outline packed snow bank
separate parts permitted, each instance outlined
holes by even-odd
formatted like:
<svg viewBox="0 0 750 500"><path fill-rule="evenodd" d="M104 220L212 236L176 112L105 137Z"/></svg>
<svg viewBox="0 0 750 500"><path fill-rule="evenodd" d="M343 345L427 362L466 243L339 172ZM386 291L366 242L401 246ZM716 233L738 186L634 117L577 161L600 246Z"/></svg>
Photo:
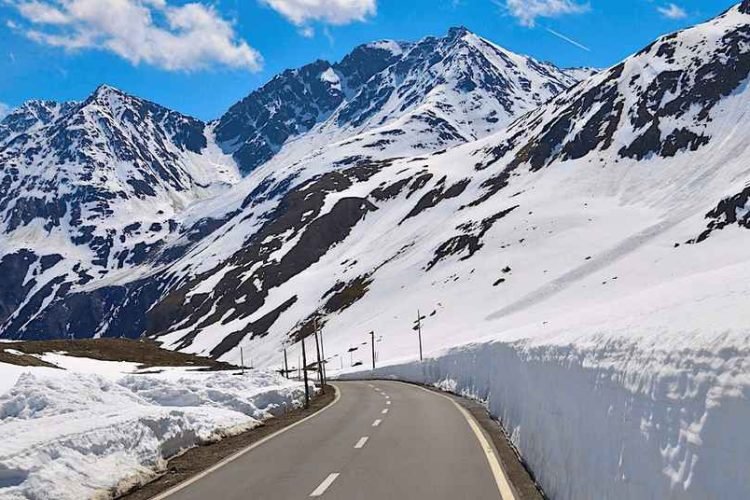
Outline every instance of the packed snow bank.
<svg viewBox="0 0 750 500"><path fill-rule="evenodd" d="M100 374L41 368L25 368L0 364L0 375L17 379L15 384L0 396L0 497L4 499L80 499L109 496L111 492L146 479L164 466L166 459L190 447L252 428L262 421L289 408L299 406L304 396L304 386L271 373L251 371L243 375L236 372L198 372L187 369L169 369L160 373L134 374L107 372Z"/></svg>
<svg viewBox="0 0 750 500"><path fill-rule="evenodd" d="M665 350L632 341L543 345L519 341L474 344L452 349L435 358L378 369L373 375L430 384L488 402L489 411L501 421L549 496L554 499L663 499L750 498L750 434L745 430L750 418L750 377L748 352L714 343L714 348Z"/></svg>

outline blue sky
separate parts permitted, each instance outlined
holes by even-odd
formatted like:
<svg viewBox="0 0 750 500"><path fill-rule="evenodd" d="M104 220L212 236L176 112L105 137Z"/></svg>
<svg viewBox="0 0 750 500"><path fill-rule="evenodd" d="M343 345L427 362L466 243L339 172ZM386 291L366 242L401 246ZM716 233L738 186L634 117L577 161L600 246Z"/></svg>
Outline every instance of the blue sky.
<svg viewBox="0 0 750 500"><path fill-rule="evenodd" d="M103 82L202 119L215 119L229 106L285 68L296 67L320 58L337 61L358 44L379 39L415 40L428 35L443 35L450 26L463 25L503 47L563 66L610 66L650 42L657 36L708 19L738 2L727 0L378 0L0 0L0 112L31 98L62 100L82 99Z"/></svg>

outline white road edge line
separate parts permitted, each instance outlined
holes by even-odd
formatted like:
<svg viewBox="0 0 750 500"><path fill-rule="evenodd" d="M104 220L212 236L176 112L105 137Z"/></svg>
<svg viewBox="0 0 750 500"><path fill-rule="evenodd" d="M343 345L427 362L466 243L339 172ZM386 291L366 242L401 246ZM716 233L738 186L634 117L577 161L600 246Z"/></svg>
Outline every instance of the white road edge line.
<svg viewBox="0 0 750 500"><path fill-rule="evenodd" d="M365 445L369 438L370 437L365 436L361 438L360 439L355 445L354 448L357 449L362 449Z"/></svg>
<svg viewBox="0 0 750 500"><path fill-rule="evenodd" d="M310 497L318 497L322 496L325 492L337 478L341 474L337 473L331 473L310 495Z"/></svg>
<svg viewBox="0 0 750 500"><path fill-rule="evenodd" d="M341 390L334 384L330 384L335 389L335 398L328 406L274 433L269 435L219 462L213 466L187 480L164 492L151 498L150 500L162 500L184 489L222 467L236 460L247 453L276 437L311 419L316 417L323 413L338 403L341 397Z"/></svg>
<svg viewBox="0 0 750 500"><path fill-rule="evenodd" d="M381 423L382 421L381 419L377 419L373 422L372 426L374 427L378 427Z"/></svg>
<svg viewBox="0 0 750 500"><path fill-rule="evenodd" d="M387 414L389 411L389 409L385 408L387 409L384 409L380 412L383 414Z"/></svg>
<svg viewBox="0 0 750 500"><path fill-rule="evenodd" d="M483 430L474 418L469 412L453 399L446 395L413 384L403 383L403 384L418 388L424 391L444 398L450 401L459 411L463 415L480 444L481 447L484 452L499 491L503 500L518 500L511 486L508 478L498 460L494 447L487 438Z"/></svg>

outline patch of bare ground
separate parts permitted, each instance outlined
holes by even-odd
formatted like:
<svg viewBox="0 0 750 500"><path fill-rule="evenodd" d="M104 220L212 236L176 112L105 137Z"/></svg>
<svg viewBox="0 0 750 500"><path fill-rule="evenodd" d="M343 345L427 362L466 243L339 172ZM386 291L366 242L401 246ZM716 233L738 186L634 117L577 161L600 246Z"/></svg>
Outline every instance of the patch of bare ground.
<svg viewBox="0 0 750 500"><path fill-rule="evenodd" d="M24 366L54 366L39 359L34 355L39 355L52 352L63 352L70 356L83 357L107 361L126 361L140 364L142 368L180 366L189 366L204 367L208 370L217 370L236 369L233 365L200 356L172 351L161 348L158 343L148 339L135 340L108 338L102 339L59 340L9 342L0 344L0 362Z"/></svg>

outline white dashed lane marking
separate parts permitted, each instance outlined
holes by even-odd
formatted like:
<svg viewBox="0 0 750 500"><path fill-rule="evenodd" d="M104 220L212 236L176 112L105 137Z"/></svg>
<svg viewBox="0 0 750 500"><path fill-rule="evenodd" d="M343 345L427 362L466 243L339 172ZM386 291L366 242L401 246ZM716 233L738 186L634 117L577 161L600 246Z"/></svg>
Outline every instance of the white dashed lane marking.
<svg viewBox="0 0 750 500"><path fill-rule="evenodd" d="M310 497L318 497L322 496L325 492L337 478L339 475L339 473L331 473L310 495Z"/></svg>
<svg viewBox="0 0 750 500"><path fill-rule="evenodd" d="M381 424L382 420L380 419L378 419L374 421L372 425L373 427L377 427Z"/></svg>
<svg viewBox="0 0 750 500"><path fill-rule="evenodd" d="M369 438L370 437L365 436L361 438L360 439L355 445L354 448L356 449L360 449L364 447Z"/></svg>

